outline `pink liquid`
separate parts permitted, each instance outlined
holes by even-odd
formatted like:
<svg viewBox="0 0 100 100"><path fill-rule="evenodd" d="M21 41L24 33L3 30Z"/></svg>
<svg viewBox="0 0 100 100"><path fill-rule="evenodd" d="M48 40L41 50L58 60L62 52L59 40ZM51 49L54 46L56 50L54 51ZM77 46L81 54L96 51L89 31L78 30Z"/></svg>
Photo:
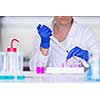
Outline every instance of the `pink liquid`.
<svg viewBox="0 0 100 100"><path fill-rule="evenodd" d="M72 64L71 64L68 66L72 67Z"/></svg>
<svg viewBox="0 0 100 100"><path fill-rule="evenodd" d="M81 67L81 64L78 64L78 67Z"/></svg>
<svg viewBox="0 0 100 100"><path fill-rule="evenodd" d="M41 71L40 67L36 67L36 72L38 75Z"/></svg>
<svg viewBox="0 0 100 100"><path fill-rule="evenodd" d="M39 74L44 74L45 70L44 67L36 67L36 73Z"/></svg>
<svg viewBox="0 0 100 100"><path fill-rule="evenodd" d="M64 62L62 65L63 69L64 67Z"/></svg>
<svg viewBox="0 0 100 100"><path fill-rule="evenodd" d="M44 74L44 67L41 67L41 74Z"/></svg>

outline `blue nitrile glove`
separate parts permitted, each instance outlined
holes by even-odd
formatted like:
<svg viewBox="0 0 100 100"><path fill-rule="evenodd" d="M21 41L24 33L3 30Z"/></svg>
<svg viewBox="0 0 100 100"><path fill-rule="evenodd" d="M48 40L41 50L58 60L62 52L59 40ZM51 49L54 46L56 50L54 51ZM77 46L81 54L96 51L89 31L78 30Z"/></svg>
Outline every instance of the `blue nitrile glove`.
<svg viewBox="0 0 100 100"><path fill-rule="evenodd" d="M37 27L38 32L41 38L41 42L40 47L45 48L49 48L50 46L50 37L52 34L51 35L52 32L50 28L49 29L46 25L42 25L40 23Z"/></svg>
<svg viewBox="0 0 100 100"><path fill-rule="evenodd" d="M67 58L66 57L67 60L74 56L80 57L81 58L85 60L86 61L90 60L89 59L89 54L87 50L84 50L76 46L76 47L69 51Z"/></svg>

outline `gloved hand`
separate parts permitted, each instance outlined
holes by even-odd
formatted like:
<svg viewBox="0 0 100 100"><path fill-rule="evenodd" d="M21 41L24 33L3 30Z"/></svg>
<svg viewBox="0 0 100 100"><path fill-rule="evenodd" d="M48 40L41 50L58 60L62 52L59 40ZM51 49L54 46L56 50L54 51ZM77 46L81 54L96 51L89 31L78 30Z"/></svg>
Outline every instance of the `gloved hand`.
<svg viewBox="0 0 100 100"><path fill-rule="evenodd" d="M40 47L45 48L49 48L50 46L50 37L52 34L51 35L52 32L50 28L49 29L46 25L42 25L40 23L37 27L38 32L41 38L41 42Z"/></svg>
<svg viewBox="0 0 100 100"><path fill-rule="evenodd" d="M81 58L85 60L86 61L90 60L89 59L89 54L87 50L84 50L78 47L76 47L72 49L68 54L67 59L66 57L67 60L74 56L80 57Z"/></svg>

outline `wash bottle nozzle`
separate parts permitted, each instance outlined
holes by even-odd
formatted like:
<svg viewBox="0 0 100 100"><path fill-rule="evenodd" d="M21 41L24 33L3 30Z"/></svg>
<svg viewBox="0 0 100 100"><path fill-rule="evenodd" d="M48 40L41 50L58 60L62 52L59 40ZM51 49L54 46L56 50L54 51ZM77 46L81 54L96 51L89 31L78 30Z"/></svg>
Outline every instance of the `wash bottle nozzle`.
<svg viewBox="0 0 100 100"><path fill-rule="evenodd" d="M7 48L7 52L16 52L17 50L17 49L13 47L13 43L14 41L18 42L20 41L16 39L12 39L11 42L11 47L9 48Z"/></svg>

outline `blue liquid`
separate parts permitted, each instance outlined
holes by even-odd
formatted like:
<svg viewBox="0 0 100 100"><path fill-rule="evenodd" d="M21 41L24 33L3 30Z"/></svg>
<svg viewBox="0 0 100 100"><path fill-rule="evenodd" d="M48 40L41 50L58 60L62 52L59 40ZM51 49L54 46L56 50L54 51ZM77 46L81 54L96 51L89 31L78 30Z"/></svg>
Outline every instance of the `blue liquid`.
<svg viewBox="0 0 100 100"><path fill-rule="evenodd" d="M20 80L24 80L25 78L25 76L17 76L17 79Z"/></svg>
<svg viewBox="0 0 100 100"><path fill-rule="evenodd" d="M0 76L0 80L14 80L16 78L13 76Z"/></svg>
<svg viewBox="0 0 100 100"><path fill-rule="evenodd" d="M14 80L15 78L15 76L0 76L0 80ZM25 76L17 76L16 78L19 80L24 80L25 78Z"/></svg>
<svg viewBox="0 0 100 100"><path fill-rule="evenodd" d="M92 70L91 65L88 70L87 76L87 80L90 81L97 82L95 81L100 81L100 77L99 79L92 79Z"/></svg>

